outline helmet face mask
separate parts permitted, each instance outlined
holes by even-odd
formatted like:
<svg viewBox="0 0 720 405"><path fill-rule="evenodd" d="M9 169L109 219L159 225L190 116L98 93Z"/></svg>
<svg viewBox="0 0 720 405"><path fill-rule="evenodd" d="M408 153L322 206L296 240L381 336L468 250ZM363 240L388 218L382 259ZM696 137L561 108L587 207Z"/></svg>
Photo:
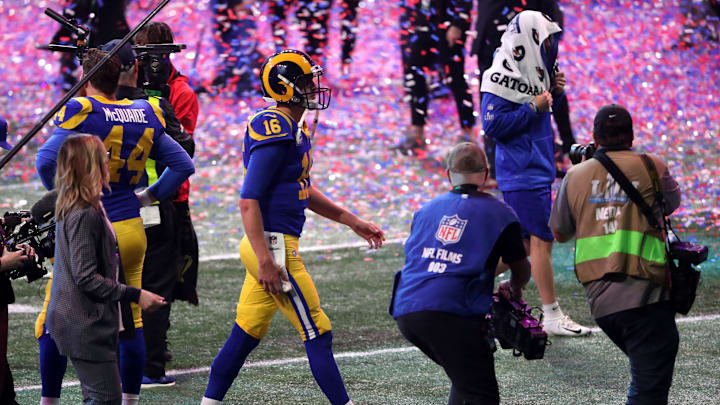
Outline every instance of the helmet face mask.
<svg viewBox="0 0 720 405"><path fill-rule="evenodd" d="M280 104L298 106L308 110L319 110L328 108L331 97L331 90L326 87L321 87L320 78L323 74L323 69L317 65L305 54L299 51L291 50L286 50L270 56L262 67L260 76L264 98L268 101L274 101Z"/></svg>

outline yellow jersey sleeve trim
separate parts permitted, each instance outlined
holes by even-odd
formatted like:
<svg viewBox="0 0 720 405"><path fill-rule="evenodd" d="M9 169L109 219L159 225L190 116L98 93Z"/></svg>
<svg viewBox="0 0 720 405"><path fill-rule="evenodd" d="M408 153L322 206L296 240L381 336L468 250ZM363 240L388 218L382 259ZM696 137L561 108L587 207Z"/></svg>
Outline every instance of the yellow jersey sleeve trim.
<svg viewBox="0 0 720 405"><path fill-rule="evenodd" d="M58 125L61 128L70 130L74 129L84 121L92 110L92 105L90 101L85 97L79 97L73 99L80 103L82 107L80 111L73 116L68 119L64 122ZM64 106L62 111L66 111Z"/></svg>
<svg viewBox="0 0 720 405"><path fill-rule="evenodd" d="M156 97L149 97L147 101L148 101L152 108L156 116L164 128L165 126L166 128L166 122L164 118L162 110L160 106L160 99Z"/></svg>
<svg viewBox="0 0 720 405"><path fill-rule="evenodd" d="M125 99L117 100L110 100L102 96L98 95L93 95L95 96L91 96L91 97L100 102L104 104L117 105L123 105L125 106L134 104L132 103L134 102L126 98Z"/></svg>
<svg viewBox="0 0 720 405"><path fill-rule="evenodd" d="M290 133L286 132L280 134L272 135L262 135L256 132L252 127L252 123L256 118L261 117L262 114L267 112L276 113L280 113L280 115L287 120L292 129L292 120L285 114L278 110L274 108L269 108L259 112L252 116L248 122L248 133L251 138L257 141L262 141L270 139L286 137Z"/></svg>
<svg viewBox="0 0 720 405"><path fill-rule="evenodd" d="M290 116L276 107L272 107L267 110L273 110L271 111L279 114L286 119L291 129L292 129L294 121Z"/></svg>

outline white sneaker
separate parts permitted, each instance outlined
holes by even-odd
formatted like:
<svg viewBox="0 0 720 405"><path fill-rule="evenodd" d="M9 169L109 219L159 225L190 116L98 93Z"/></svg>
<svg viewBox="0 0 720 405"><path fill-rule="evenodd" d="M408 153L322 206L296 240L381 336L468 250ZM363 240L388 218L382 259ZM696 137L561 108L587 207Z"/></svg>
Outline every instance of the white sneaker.
<svg viewBox="0 0 720 405"><path fill-rule="evenodd" d="M543 321L543 327L544 331L551 335L558 336L585 336L591 334L591 329L578 324L572 320L566 314L558 318L552 319L545 318Z"/></svg>

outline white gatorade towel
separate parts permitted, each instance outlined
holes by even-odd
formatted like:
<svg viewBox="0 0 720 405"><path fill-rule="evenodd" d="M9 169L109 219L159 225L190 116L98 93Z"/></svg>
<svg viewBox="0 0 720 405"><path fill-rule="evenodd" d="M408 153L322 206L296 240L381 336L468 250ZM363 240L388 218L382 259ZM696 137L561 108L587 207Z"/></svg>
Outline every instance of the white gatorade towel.
<svg viewBox="0 0 720 405"><path fill-rule="evenodd" d="M518 104L524 104L543 92L550 89L550 75L544 64L540 48L544 41L552 35L561 31L560 26L551 20L541 12L527 10L518 14L509 24L501 39L501 45L497 48L491 67L483 73L481 92L488 92Z"/></svg>

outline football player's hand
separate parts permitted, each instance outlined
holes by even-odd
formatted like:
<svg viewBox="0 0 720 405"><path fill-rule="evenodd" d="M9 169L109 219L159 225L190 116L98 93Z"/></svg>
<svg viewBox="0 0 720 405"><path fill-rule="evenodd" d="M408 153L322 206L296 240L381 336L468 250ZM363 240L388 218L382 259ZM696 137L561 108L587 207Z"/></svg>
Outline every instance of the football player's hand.
<svg viewBox="0 0 720 405"><path fill-rule="evenodd" d="M446 36L446 39L448 43L448 46L451 47L457 44L463 45L461 41L462 33L461 29L453 25L448 29Z"/></svg>
<svg viewBox="0 0 720 405"><path fill-rule="evenodd" d="M553 85L553 91L557 93L561 93L563 92L565 88L566 82L565 74L562 72L558 72L555 77L555 79Z"/></svg>
<svg viewBox="0 0 720 405"><path fill-rule="evenodd" d="M282 285L283 280L288 281L288 278L283 268L270 259L266 261L260 261L258 264L258 281L265 291L272 294L277 294L283 292Z"/></svg>
<svg viewBox="0 0 720 405"><path fill-rule="evenodd" d="M383 242L385 238L384 232L376 225L370 222L359 219L355 223L351 225L351 229L357 234L368 242L371 249L376 249L381 247Z"/></svg>
<svg viewBox="0 0 720 405"><path fill-rule="evenodd" d="M155 202L157 202L157 199L150 193L149 189L146 189L139 193L135 193L140 203L140 207L145 207L149 206Z"/></svg>

